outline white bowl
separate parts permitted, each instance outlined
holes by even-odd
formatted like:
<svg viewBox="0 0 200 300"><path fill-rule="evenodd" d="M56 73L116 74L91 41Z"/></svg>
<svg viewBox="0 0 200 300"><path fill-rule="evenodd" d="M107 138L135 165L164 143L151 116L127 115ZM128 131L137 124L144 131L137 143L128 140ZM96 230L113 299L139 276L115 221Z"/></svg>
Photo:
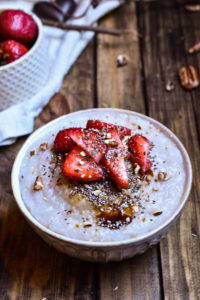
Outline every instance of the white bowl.
<svg viewBox="0 0 200 300"><path fill-rule="evenodd" d="M129 258L137 254L141 254L151 246L159 242L162 237L167 233L180 215L184 207L191 188L192 176L192 170L190 160L186 151L182 144L174 134L162 124L148 117L138 113L119 109L109 109L93 109L80 111L63 116L45 125L32 134L27 140L17 155L12 171L12 189L18 206L27 220L36 232L49 244L53 246L60 251L77 258L90 261L106 262L109 261L118 261ZM180 201L176 209L167 220L155 230L153 230L146 234L126 240L116 242L96 242L73 239L54 232L44 226L35 219L27 208L22 199L19 180L20 168L25 154L27 150L33 143L37 141L38 137L51 129L55 130L62 124L64 125L66 120L81 120L85 121L92 118L103 119L108 114L117 120L123 120L123 116L128 117L138 117L141 119L148 120L157 128L175 143L180 152L183 159L184 167L186 175L186 179L184 184L183 191Z"/></svg>
<svg viewBox="0 0 200 300"><path fill-rule="evenodd" d="M48 59L47 46L44 40L43 35L43 26L39 18L34 14L29 11L23 10L27 13L31 15L34 19L37 25L38 29L38 35L36 40L34 44L28 52L23 56L17 60L11 63L4 66L0 66L0 110L3 110L17 103L25 101L35 95L44 85L47 79L48 73ZM1 5L0 6L0 11L11 8Z"/></svg>

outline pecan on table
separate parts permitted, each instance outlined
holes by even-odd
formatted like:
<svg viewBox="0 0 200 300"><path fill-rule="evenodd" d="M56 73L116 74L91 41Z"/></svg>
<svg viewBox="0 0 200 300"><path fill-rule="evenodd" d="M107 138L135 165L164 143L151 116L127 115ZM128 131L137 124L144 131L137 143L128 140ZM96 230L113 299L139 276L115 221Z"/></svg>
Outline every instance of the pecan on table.
<svg viewBox="0 0 200 300"><path fill-rule="evenodd" d="M194 54L192 53L200 51L200 42L197 43L193 45L193 46L188 49L188 53L190 54Z"/></svg>
<svg viewBox="0 0 200 300"><path fill-rule="evenodd" d="M179 77L181 85L184 89L189 90L190 90L199 86L199 81L196 69L192 66L191 65L187 68L185 67L181 67L178 72Z"/></svg>

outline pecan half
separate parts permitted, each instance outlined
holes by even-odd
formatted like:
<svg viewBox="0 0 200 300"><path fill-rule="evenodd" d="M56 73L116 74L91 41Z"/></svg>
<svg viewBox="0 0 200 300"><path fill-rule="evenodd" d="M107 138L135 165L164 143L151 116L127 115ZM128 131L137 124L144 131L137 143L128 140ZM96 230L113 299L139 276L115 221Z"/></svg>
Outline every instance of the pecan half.
<svg viewBox="0 0 200 300"><path fill-rule="evenodd" d="M179 70L178 75L179 73L180 82L183 88L187 89L185 90L190 90L199 86L199 81L196 69L192 66L191 65L187 68L185 67L181 67Z"/></svg>

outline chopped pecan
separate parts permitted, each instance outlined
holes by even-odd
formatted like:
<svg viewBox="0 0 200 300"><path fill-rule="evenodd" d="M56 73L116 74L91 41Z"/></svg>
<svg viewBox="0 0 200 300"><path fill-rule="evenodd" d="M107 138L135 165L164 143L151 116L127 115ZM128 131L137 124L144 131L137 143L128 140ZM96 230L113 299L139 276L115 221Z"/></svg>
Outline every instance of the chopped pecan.
<svg viewBox="0 0 200 300"><path fill-rule="evenodd" d="M112 137L111 133L106 133L106 137L107 139L111 139Z"/></svg>
<svg viewBox="0 0 200 300"><path fill-rule="evenodd" d="M199 12L200 10L200 5L196 4L192 4L190 5L186 5L185 8L187 11L194 12Z"/></svg>
<svg viewBox="0 0 200 300"><path fill-rule="evenodd" d="M151 181L151 176L149 175L147 175L145 179L149 184Z"/></svg>
<svg viewBox="0 0 200 300"><path fill-rule="evenodd" d="M43 189L43 185L44 187L43 182L43 181L41 177L39 176L37 176L34 184L33 188L35 191L39 191L39 190Z"/></svg>
<svg viewBox="0 0 200 300"><path fill-rule="evenodd" d="M158 175L158 180L161 181L167 181L169 178L169 176L167 172L159 172Z"/></svg>
<svg viewBox="0 0 200 300"><path fill-rule="evenodd" d="M165 88L166 90L166 91L170 92L171 91L175 88L174 83L170 81L168 81Z"/></svg>
<svg viewBox="0 0 200 300"><path fill-rule="evenodd" d="M85 221L84 223L83 221L83 227L85 228L93 226L92 225L89 221Z"/></svg>
<svg viewBox="0 0 200 300"><path fill-rule="evenodd" d="M118 56L117 59L117 67L122 67L128 64L129 60L129 57L127 55L123 54L122 54Z"/></svg>
<svg viewBox="0 0 200 300"><path fill-rule="evenodd" d="M197 43L191 47L189 48L188 53L190 53L191 54L200 50L200 42Z"/></svg>
<svg viewBox="0 0 200 300"><path fill-rule="evenodd" d="M105 142L108 146L113 147L114 147L118 146L118 142L116 140L112 139L106 139Z"/></svg>
<svg viewBox="0 0 200 300"><path fill-rule="evenodd" d="M92 192L95 196L99 196L101 193L101 191L100 190L96 190Z"/></svg>
<svg viewBox="0 0 200 300"><path fill-rule="evenodd" d="M30 151L30 156L34 156L36 153L36 151L34 149Z"/></svg>
<svg viewBox="0 0 200 300"><path fill-rule="evenodd" d="M83 158L84 157L86 156L86 152L82 151L81 150L80 154Z"/></svg>
<svg viewBox="0 0 200 300"><path fill-rule="evenodd" d="M152 214L155 216L158 216L162 214L162 211L158 211Z"/></svg>
<svg viewBox="0 0 200 300"><path fill-rule="evenodd" d="M87 184L84 184L84 187L88 189L92 189L92 187Z"/></svg>
<svg viewBox="0 0 200 300"><path fill-rule="evenodd" d="M139 164L135 163L134 166L134 172L137 176L138 172L139 174L140 168Z"/></svg>
<svg viewBox="0 0 200 300"><path fill-rule="evenodd" d="M182 66L179 70L178 75L179 73L180 82L183 88L187 89L185 90L190 90L197 87L199 85L199 81L196 69L192 66L187 67L189 68L183 67Z"/></svg>
<svg viewBox="0 0 200 300"><path fill-rule="evenodd" d="M46 151L48 144L49 143L45 142L43 143L39 146L39 150L44 151Z"/></svg>

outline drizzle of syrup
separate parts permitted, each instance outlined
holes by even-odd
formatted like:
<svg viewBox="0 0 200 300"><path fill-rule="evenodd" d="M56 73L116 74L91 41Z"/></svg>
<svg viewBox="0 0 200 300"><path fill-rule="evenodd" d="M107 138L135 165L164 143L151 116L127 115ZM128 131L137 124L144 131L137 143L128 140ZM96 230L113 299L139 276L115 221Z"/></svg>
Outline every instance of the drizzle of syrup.
<svg viewBox="0 0 200 300"><path fill-rule="evenodd" d="M110 229L119 229L122 225L126 225L131 223L132 221L132 217L126 214L122 214L120 210L116 210L116 211L113 210L109 212L102 212L97 215L98 221L97 220L98 225L102 226L103 227L107 227Z"/></svg>

